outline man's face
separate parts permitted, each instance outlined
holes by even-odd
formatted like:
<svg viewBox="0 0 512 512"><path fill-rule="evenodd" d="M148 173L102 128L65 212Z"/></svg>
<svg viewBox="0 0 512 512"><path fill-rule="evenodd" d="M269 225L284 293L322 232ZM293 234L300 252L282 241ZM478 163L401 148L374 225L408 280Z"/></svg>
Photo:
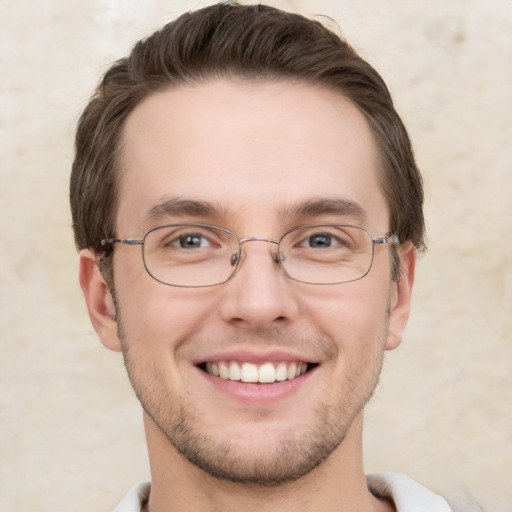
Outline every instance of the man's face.
<svg viewBox="0 0 512 512"><path fill-rule="evenodd" d="M310 471L338 448L375 388L385 349L396 347L407 317L410 286L391 282L389 248L377 245L371 272L361 280L339 285L311 285L290 280L274 261L275 245L258 241L244 244L241 265L234 277L225 284L204 288L178 288L158 283L145 271L139 247L116 245L114 257L116 303L120 341L113 321L97 329L106 346L122 349L130 379L154 430L197 466L218 477L239 481L268 483L292 480ZM201 223L224 227L241 237L279 238L290 229L309 224L349 224L363 227L375 236L386 236L389 222L387 205L378 185L378 157L369 127L362 114L339 93L286 82L249 83L217 80L170 90L150 96L128 118L124 135L121 184L116 225L119 238L140 238L153 227L176 223ZM268 383L248 383L215 376L205 370L233 363L239 367L285 366L290 379ZM356 204L360 210L341 207L348 202ZM306 374L292 371L307 365Z"/></svg>

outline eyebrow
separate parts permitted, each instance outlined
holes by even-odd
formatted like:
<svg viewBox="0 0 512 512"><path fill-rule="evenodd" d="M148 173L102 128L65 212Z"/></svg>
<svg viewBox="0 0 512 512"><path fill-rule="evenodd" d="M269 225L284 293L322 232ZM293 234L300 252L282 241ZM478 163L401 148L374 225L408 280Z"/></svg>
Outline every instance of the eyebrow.
<svg viewBox="0 0 512 512"><path fill-rule="evenodd" d="M167 216L194 216L219 217L226 212L224 208L213 203L204 201L187 199L183 199L176 197L171 197L164 200L147 211L144 217L145 221L155 221L163 218Z"/></svg>
<svg viewBox="0 0 512 512"><path fill-rule="evenodd" d="M228 218L234 216L225 207L211 202L181 198L177 197L172 197L166 199L149 209L144 217L144 221L149 223L157 221L167 217L181 217L192 216L215 218L219 219L224 218ZM338 216L351 217L358 221L363 222L367 219L364 209L357 203L350 200L339 198L321 198L319 199L311 199L298 202L282 210L282 217L285 219L293 219L299 217L318 217L324 215L334 215Z"/></svg>
<svg viewBox="0 0 512 512"><path fill-rule="evenodd" d="M359 221L364 222L366 218L365 210L357 203L350 200L339 198L321 198L317 199L306 200L296 203L290 207L285 209L284 214L285 218L292 217L315 217L325 215L347 216L352 217Z"/></svg>

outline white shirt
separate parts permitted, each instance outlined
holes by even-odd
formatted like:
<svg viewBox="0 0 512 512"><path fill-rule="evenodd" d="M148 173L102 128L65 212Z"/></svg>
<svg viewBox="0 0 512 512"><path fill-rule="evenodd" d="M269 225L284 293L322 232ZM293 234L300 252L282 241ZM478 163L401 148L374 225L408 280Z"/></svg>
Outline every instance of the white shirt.
<svg viewBox="0 0 512 512"><path fill-rule="evenodd" d="M451 508L443 497L435 493L403 474L388 472L381 472L367 475L367 484L370 490L376 495L383 498L391 498L398 512L452 512Z"/></svg>
<svg viewBox="0 0 512 512"><path fill-rule="evenodd" d="M444 498L434 493L403 474L386 472L367 474L367 482L368 486L374 494L383 498L391 498L394 502L397 512L452 512L452 510ZM142 482L131 489L122 501L113 512L140 512L142 506L147 500L149 496L151 486L150 482Z"/></svg>

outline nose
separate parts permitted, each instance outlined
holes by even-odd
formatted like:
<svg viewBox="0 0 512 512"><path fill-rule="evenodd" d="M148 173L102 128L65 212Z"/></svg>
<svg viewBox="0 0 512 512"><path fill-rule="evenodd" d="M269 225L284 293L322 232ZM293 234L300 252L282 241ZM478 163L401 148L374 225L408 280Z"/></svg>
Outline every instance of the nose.
<svg viewBox="0 0 512 512"><path fill-rule="evenodd" d="M296 295L292 289L298 285L287 278L279 263L276 251L278 241L272 239L254 238L240 240L243 250L241 260L235 276L225 286L225 295L221 307L221 313L225 321L240 328L262 330L283 325L290 322L296 317L298 310Z"/></svg>

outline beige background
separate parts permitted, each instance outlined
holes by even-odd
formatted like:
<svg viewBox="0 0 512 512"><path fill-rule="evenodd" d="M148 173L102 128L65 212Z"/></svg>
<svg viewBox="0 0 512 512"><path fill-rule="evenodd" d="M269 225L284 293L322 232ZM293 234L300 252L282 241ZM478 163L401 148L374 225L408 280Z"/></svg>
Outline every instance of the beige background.
<svg viewBox="0 0 512 512"><path fill-rule="evenodd" d="M436 490L462 500L472 495L486 511L512 511L512 314L512 0L357 0L275 1L274 5L309 14L329 14L356 48L378 68L388 82L413 139L426 186L429 251L419 264L412 319L402 348L388 355L379 391L368 410L365 457L368 471L387 470L404 472ZM149 476L139 408L125 377L121 358L101 346L91 328L77 283L77 257L73 245L67 199L68 180L75 122L100 74L116 58L125 54L134 41L186 9L205 4L197 1L133 0L44 1L0 0L1 68L0 156L1 160L0 205L0 362L0 509L16 511L110 511L132 484Z"/></svg>

